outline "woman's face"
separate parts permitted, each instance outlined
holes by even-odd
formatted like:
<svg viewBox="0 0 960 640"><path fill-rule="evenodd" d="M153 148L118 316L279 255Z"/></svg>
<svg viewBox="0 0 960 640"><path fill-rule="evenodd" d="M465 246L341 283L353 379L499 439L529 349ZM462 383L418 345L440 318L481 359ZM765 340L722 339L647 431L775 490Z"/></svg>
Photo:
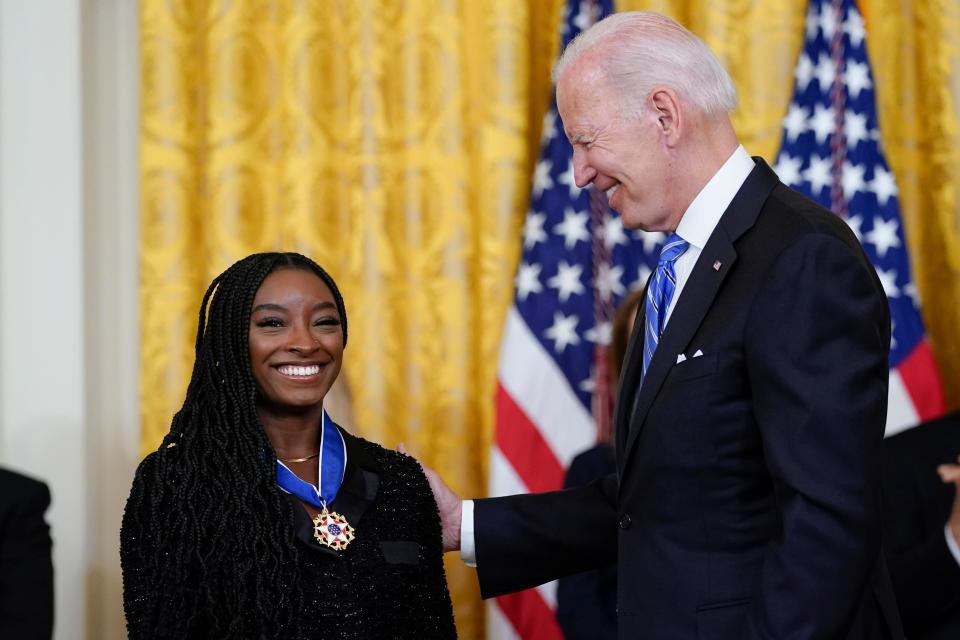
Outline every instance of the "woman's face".
<svg viewBox="0 0 960 640"><path fill-rule="evenodd" d="M344 347L340 316L333 296L328 286L313 272L296 268L281 268L269 274L263 281L254 298L249 330L249 349L252 372L259 392L258 403L259 410L282 414L299 413L305 410L322 406L322 401L340 371Z"/></svg>

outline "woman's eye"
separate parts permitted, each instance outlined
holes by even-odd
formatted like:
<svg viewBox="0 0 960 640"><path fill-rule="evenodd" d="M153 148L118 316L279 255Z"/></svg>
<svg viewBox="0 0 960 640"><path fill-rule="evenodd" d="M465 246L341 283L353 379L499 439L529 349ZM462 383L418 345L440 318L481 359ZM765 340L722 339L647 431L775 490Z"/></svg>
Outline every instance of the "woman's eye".
<svg viewBox="0 0 960 640"><path fill-rule="evenodd" d="M283 322L277 318L264 318L256 321L256 326L261 327L279 327L283 326Z"/></svg>
<svg viewBox="0 0 960 640"><path fill-rule="evenodd" d="M338 318L322 318L317 320L314 324L316 326L339 326L341 323Z"/></svg>

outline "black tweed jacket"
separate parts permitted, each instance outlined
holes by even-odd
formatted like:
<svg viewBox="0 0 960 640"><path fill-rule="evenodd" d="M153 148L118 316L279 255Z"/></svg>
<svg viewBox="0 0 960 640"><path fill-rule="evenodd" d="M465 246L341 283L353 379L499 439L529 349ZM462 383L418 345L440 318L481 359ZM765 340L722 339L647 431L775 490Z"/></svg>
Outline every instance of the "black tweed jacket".
<svg viewBox="0 0 960 640"><path fill-rule="evenodd" d="M334 551L315 542L311 518L293 497L287 496L293 505L293 529L300 546L301 575L305 600L299 623L306 639L333 639L456 638L456 633L442 559L440 517L427 481L416 460L344 432L348 463L342 486L330 509L345 516L355 529L356 538L344 551ZM144 543L137 541L126 520L121 531L121 557L125 610L129 639L157 638L154 604L158 597L142 558ZM144 480L152 475L138 472L131 491L131 504L136 493L152 491ZM140 466L156 464L154 453L142 462Z"/></svg>

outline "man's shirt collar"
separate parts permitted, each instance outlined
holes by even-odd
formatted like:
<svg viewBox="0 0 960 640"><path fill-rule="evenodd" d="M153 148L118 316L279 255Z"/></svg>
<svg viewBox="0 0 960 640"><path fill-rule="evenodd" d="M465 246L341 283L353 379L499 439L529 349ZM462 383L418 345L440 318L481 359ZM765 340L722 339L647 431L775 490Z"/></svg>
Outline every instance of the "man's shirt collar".
<svg viewBox="0 0 960 640"><path fill-rule="evenodd" d="M692 245L702 250L726 209L755 166L754 161L741 144L701 190L683 215L676 231L681 237Z"/></svg>

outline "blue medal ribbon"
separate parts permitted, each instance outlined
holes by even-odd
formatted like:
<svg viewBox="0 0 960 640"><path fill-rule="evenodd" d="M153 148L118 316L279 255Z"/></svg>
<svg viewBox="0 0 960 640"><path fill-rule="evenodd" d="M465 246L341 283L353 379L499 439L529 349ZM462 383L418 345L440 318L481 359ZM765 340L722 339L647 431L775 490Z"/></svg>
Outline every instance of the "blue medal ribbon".
<svg viewBox="0 0 960 640"><path fill-rule="evenodd" d="M278 460L277 465L277 483L282 490L295 496L319 509L325 509L335 499L343 480L347 458L345 442L339 430L324 410L322 416L320 454L318 458L318 476L320 483L319 488L300 478Z"/></svg>

